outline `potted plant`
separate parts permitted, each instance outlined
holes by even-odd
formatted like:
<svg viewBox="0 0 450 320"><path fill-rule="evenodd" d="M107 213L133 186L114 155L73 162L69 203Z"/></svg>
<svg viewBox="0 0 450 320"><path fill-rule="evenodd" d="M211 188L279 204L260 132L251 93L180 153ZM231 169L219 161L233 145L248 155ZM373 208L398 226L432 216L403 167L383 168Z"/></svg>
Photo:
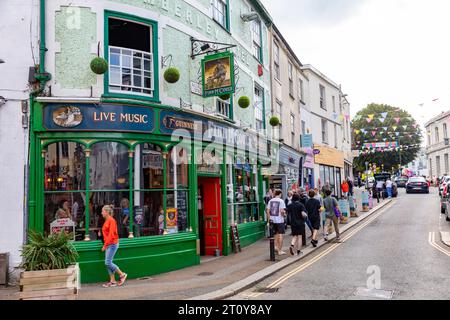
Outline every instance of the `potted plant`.
<svg viewBox="0 0 450 320"><path fill-rule="evenodd" d="M280 123L280 119L276 116L272 116L274 117L271 117L269 121L271 126L276 127L277 125L278 127Z"/></svg>
<svg viewBox="0 0 450 320"><path fill-rule="evenodd" d="M169 83L173 84L179 81L180 77L180 73L178 69L174 67L169 67L164 73L164 79Z"/></svg>
<svg viewBox="0 0 450 320"><path fill-rule="evenodd" d="M246 96L243 96L239 98L238 103L241 108L245 109L249 107L250 105L250 98Z"/></svg>
<svg viewBox="0 0 450 320"><path fill-rule="evenodd" d="M96 74L100 75L105 73L108 69L108 63L104 58L98 57L96 57L91 61L90 66L91 70Z"/></svg>
<svg viewBox="0 0 450 320"><path fill-rule="evenodd" d="M20 299L75 299L78 293L79 283L79 267L76 263L78 256L77 252L71 242L71 236L63 232L53 234L47 237L35 231L30 231L28 236L29 240L28 244L24 245L21 253L23 260L21 267L24 271L20 275Z"/></svg>

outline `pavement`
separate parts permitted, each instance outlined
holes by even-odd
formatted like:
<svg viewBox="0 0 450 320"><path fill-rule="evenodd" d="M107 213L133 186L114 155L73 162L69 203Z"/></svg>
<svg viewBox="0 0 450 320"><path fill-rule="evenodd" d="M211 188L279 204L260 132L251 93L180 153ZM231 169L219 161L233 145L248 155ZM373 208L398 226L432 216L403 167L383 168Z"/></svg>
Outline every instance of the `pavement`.
<svg viewBox="0 0 450 320"><path fill-rule="evenodd" d="M78 300L131 300L135 299L144 300L174 300L193 299L197 300L218 299L224 299L243 291L272 275L306 258L312 253L326 246L331 245L323 240L323 235L320 234L319 248L314 248L310 245L303 248L303 256L277 256L276 262L269 261L269 239L263 239L250 246L243 248L242 252L225 257L204 257L200 265L164 274L135 280L130 280L122 287L105 289L99 284L82 285ZM374 209L366 213L359 212L359 218L351 218L348 224L339 226L342 233L358 224L391 202L391 200L385 200L378 204L374 201ZM17 300L19 287L0 287L0 300ZM356 189L355 194L358 200L358 209L361 210L361 189ZM287 251L291 237L286 235L284 242L285 251ZM330 243L334 238L334 234L330 238ZM107 277L105 273L105 282Z"/></svg>
<svg viewBox="0 0 450 320"><path fill-rule="evenodd" d="M420 194L407 195L401 189L399 198L361 224L343 235L344 243L332 245L321 249L295 264L276 273L255 285L230 298L232 300L255 300L262 301L285 300L444 300L450 299L450 280L448 267L450 259L450 249L439 241L439 231L450 229L450 223L445 221L445 216L440 214L439 197L435 189L430 195Z"/></svg>

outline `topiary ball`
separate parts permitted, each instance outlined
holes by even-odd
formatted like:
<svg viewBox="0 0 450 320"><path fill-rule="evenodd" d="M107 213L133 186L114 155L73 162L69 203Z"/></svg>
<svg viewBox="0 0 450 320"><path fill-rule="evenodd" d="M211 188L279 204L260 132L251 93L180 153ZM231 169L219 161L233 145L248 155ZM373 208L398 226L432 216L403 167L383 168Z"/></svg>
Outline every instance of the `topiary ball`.
<svg viewBox="0 0 450 320"><path fill-rule="evenodd" d="M241 108L245 109L249 107L250 105L250 98L246 96L243 96L239 98L238 103Z"/></svg>
<svg viewBox="0 0 450 320"><path fill-rule="evenodd" d="M231 98L231 94L227 94L219 96L220 99L226 101L230 99Z"/></svg>
<svg viewBox="0 0 450 320"><path fill-rule="evenodd" d="M105 73L108 69L108 63L105 59L100 57L96 57L91 61L90 66L91 70L96 74L100 75Z"/></svg>
<svg viewBox="0 0 450 320"><path fill-rule="evenodd" d="M269 120L271 126L275 127L279 125L280 123L280 119L276 116L274 116L270 118L270 122Z"/></svg>
<svg viewBox="0 0 450 320"><path fill-rule="evenodd" d="M173 67L169 67L164 73L164 78L167 82L172 84L178 82L178 81L180 78L180 73L178 69Z"/></svg>

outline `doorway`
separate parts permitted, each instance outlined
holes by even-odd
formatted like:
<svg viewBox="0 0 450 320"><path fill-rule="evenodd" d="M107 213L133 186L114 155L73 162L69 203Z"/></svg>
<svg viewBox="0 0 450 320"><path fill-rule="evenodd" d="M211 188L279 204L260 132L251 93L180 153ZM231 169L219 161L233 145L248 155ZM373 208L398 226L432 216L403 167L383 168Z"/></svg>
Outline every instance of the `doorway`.
<svg viewBox="0 0 450 320"><path fill-rule="evenodd" d="M198 181L198 209L199 225L200 247L200 252L201 256L213 256L217 254L222 255L223 249L222 215L221 206L221 189L220 178L212 178L200 177Z"/></svg>

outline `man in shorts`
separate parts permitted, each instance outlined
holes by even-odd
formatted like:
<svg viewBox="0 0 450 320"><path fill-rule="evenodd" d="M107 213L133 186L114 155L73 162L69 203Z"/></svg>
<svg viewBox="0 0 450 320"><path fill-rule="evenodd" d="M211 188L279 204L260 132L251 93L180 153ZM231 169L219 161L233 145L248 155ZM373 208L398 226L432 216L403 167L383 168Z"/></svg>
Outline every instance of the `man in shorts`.
<svg viewBox="0 0 450 320"><path fill-rule="evenodd" d="M282 251L283 241L283 236L285 233L285 215L286 207L285 203L282 199L282 190L275 190L274 198L270 200L266 209L268 220L273 223L273 228L275 236L275 250L278 255L286 255L286 253Z"/></svg>

